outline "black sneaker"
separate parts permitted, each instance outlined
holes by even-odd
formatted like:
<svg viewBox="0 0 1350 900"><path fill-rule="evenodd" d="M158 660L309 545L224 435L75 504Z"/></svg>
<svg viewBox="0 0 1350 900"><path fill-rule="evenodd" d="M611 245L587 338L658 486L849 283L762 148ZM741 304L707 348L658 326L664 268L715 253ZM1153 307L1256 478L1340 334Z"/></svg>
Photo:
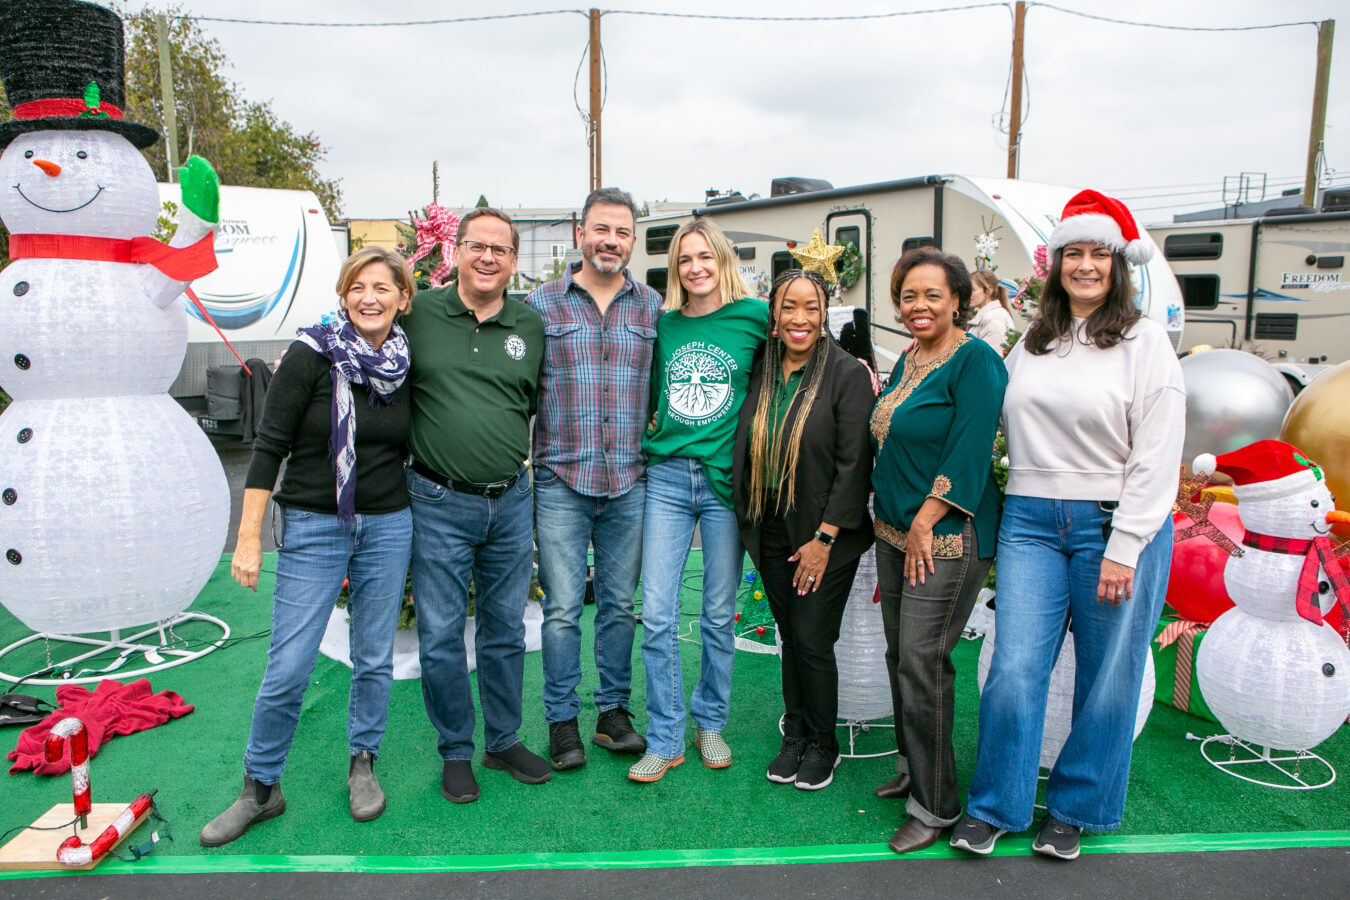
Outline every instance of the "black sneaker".
<svg viewBox="0 0 1350 900"><path fill-rule="evenodd" d="M769 764L767 772L767 779L777 783L790 784L796 781L798 770L804 753L806 749L806 740L798 737L784 736L779 753Z"/></svg>
<svg viewBox="0 0 1350 900"><path fill-rule="evenodd" d="M633 729L631 722L633 715L628 709L620 706L599 713L596 725L596 730L592 740L594 744L614 752L632 754L643 754L647 749L647 743L644 737Z"/></svg>
<svg viewBox="0 0 1350 900"><path fill-rule="evenodd" d="M949 843L952 848L964 850L979 855L987 855L991 853L997 840L1007 832L966 813L954 828Z"/></svg>
<svg viewBox="0 0 1350 900"><path fill-rule="evenodd" d="M1052 816L1047 816L1031 847L1034 851L1050 857L1065 860L1073 860L1080 855L1080 828L1065 823Z"/></svg>
<svg viewBox="0 0 1350 900"><path fill-rule="evenodd" d="M549 723L549 755L552 766L557 770L564 770L581 767L587 762L584 747L580 739L577 718L561 722Z"/></svg>
<svg viewBox="0 0 1350 900"><path fill-rule="evenodd" d="M517 781L526 784L540 784L551 780L552 773L549 763L527 749L523 743L519 742L499 752L485 751L482 758L483 765L487 768L506 772Z"/></svg>
<svg viewBox="0 0 1350 900"><path fill-rule="evenodd" d="M472 770L472 763L468 760L448 760L443 763L441 792L445 799L455 803L469 803L477 800L480 795L480 790Z"/></svg>
<svg viewBox="0 0 1350 900"><path fill-rule="evenodd" d="M798 768L795 785L798 789L809 790L818 790L827 786L832 782L833 772L841 760L840 754L828 752L815 742L810 742L806 748Z"/></svg>

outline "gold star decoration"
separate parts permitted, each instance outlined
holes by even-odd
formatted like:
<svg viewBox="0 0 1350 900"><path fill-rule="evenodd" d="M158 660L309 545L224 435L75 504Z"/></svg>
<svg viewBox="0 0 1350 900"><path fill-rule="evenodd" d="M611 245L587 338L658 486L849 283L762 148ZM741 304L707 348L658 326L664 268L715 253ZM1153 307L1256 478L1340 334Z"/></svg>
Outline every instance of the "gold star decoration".
<svg viewBox="0 0 1350 900"><path fill-rule="evenodd" d="M828 284L837 283L835 261L845 251L843 246L826 244L819 229L816 229L809 243L805 247L789 249L791 254L805 271L814 271L822 275Z"/></svg>
<svg viewBox="0 0 1350 900"><path fill-rule="evenodd" d="M1204 536L1225 552L1234 557L1243 555L1243 551L1215 525L1209 519L1210 510L1215 502L1215 496L1205 496L1201 493L1208 483L1208 476L1187 476L1183 468L1173 509L1190 517L1192 524L1178 530L1174 533L1174 545L1192 537ZM1202 496L1199 501L1194 500L1198 496Z"/></svg>

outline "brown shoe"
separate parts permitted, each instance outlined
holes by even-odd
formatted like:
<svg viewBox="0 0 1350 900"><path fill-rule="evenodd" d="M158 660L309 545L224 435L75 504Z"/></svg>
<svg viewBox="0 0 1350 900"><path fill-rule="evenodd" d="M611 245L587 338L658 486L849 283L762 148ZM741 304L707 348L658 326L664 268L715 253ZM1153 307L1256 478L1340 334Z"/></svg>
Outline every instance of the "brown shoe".
<svg viewBox="0 0 1350 900"><path fill-rule="evenodd" d="M907 798L911 791L911 781L909 773L899 775L880 785L874 789L874 793L881 799L898 799Z"/></svg>
<svg viewBox="0 0 1350 900"><path fill-rule="evenodd" d="M899 854L903 854L925 848L935 843L941 833L941 829L930 827L911 816L903 825L899 827L888 845L891 850Z"/></svg>

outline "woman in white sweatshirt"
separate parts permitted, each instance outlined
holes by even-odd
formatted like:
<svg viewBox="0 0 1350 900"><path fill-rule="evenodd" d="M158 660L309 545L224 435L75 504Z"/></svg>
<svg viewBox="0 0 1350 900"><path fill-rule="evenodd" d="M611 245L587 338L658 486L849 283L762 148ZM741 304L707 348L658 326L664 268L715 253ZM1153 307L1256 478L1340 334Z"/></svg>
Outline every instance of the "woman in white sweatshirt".
<svg viewBox="0 0 1350 900"><path fill-rule="evenodd" d="M1145 263L1154 250L1123 203L1087 190L1071 200L1047 244L1052 260L1038 316L1006 360L1009 379L1003 410L1010 468L998 548L997 644L981 701L978 756L965 816L953 831L951 846L984 855L1000 835L1031 826L1049 676L1067 628L1073 629L1077 670L1073 728L1047 782L1047 815L1032 846L1037 852L1068 860L1079 855L1079 831L1119 829L1124 808L1138 699L1151 635L1160 615L1168 577L1172 541L1171 508L1178 484L1186 402L1180 366L1164 330L1136 307L1128 265Z"/></svg>

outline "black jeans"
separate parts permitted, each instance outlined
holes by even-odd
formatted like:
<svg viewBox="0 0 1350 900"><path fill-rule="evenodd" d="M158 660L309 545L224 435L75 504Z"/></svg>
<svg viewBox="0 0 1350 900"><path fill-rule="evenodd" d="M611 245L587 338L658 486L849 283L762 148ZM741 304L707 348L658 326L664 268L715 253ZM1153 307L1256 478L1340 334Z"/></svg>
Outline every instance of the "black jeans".
<svg viewBox="0 0 1350 900"><path fill-rule="evenodd" d="M926 581L911 588L904 578L905 553L884 541L877 540L877 568L887 649L886 658L895 713L896 737L902 772L907 764L912 787L905 811L930 827L945 827L955 823L961 811L952 743L955 675L951 657L992 561L979 559L974 530L968 521L963 533L965 555L957 559L934 559L935 572L928 574Z"/></svg>
<svg viewBox="0 0 1350 900"><path fill-rule="evenodd" d="M800 597L791 580L798 564L787 560L797 552L780 517L766 518L761 529L761 578L782 642L782 686L785 708L784 735L816 742L829 754L837 754L839 749L835 732L838 704L838 673L834 651L845 606L858 568L858 559L839 565L828 565L817 590Z"/></svg>

